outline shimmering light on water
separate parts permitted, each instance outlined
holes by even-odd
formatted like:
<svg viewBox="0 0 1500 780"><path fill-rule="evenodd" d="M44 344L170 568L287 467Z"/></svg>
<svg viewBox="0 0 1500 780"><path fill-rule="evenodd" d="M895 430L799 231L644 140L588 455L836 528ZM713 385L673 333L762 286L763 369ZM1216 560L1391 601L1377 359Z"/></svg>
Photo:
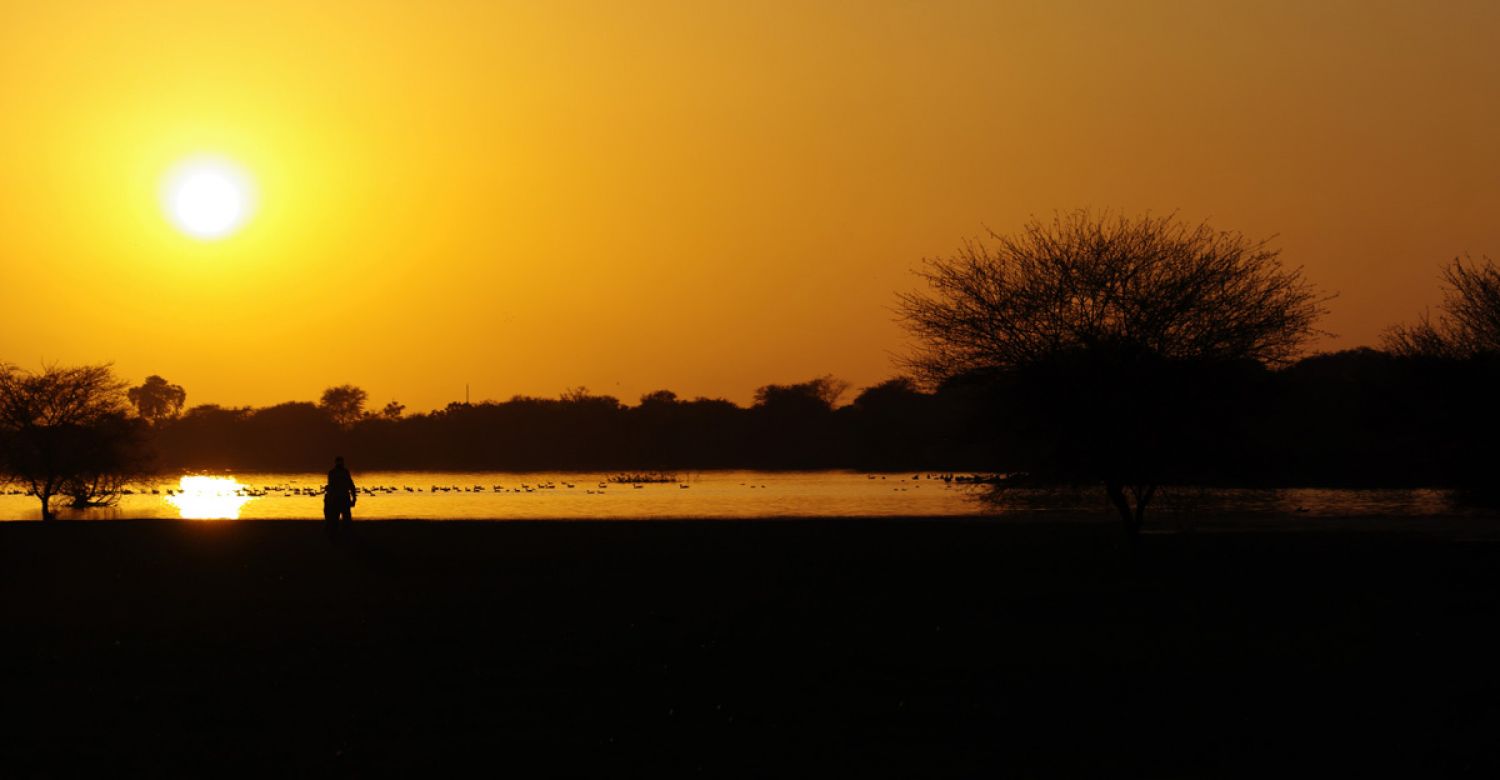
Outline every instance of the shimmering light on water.
<svg viewBox="0 0 1500 780"><path fill-rule="evenodd" d="M242 508L255 498L247 494L247 487L233 477L183 476L179 481L177 490L165 497L165 502L176 509L180 518L198 520L239 519Z"/></svg>
<svg viewBox="0 0 1500 780"><path fill-rule="evenodd" d="M932 516L977 514L981 509L964 485L945 482L935 474L868 474L848 472L764 472L742 471L682 472L675 483L615 483L607 473L526 472L354 472L360 495L353 512L355 520L394 519L447 520L506 519L619 519L880 516ZM322 473L238 473L220 476L188 476L175 481L134 486L113 508L75 512L59 509L59 516L92 519L172 518L209 519L322 519ZM0 519L35 519L38 515L35 498L0 495Z"/></svg>
<svg viewBox="0 0 1500 780"><path fill-rule="evenodd" d="M981 487L946 481L937 474L872 474L840 471L802 472L717 471L679 473L677 483L614 483L604 473L416 472L354 472L361 491L354 519L482 520L495 519L622 520L685 518L705 520L780 517L912 517L1045 514L1059 519L1078 518L1112 522L1113 512L1099 490L1005 490L996 502L980 502ZM1244 490L1164 488L1147 516L1150 529L1225 519L1237 525L1264 523L1316 527L1320 520L1378 516L1420 519L1457 511L1445 490ZM133 487L113 509L58 510L63 518L322 519L323 473L240 473L220 476L192 476ZM0 520L38 518L37 500L12 490L0 496Z"/></svg>

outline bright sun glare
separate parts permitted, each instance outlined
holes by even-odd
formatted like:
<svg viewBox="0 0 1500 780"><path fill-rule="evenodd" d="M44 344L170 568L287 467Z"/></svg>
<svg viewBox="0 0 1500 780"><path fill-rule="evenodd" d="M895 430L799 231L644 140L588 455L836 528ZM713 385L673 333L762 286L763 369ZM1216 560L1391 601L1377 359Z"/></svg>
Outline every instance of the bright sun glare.
<svg viewBox="0 0 1500 780"><path fill-rule="evenodd" d="M241 507L253 499L245 495L246 487L232 477L185 476L180 479L178 489L170 492L165 501L177 508L182 519L238 519Z"/></svg>
<svg viewBox="0 0 1500 780"><path fill-rule="evenodd" d="M251 213L252 191L249 178L241 169L227 161L214 159L189 161L178 166L168 177L165 188L164 206L173 223L182 231L196 238L212 240L226 237L242 226Z"/></svg>

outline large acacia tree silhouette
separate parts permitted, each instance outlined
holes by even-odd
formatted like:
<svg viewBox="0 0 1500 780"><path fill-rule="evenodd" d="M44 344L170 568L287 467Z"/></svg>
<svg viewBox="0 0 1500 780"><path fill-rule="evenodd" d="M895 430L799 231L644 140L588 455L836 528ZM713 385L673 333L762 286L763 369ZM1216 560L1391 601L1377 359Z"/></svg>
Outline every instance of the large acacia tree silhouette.
<svg viewBox="0 0 1500 780"><path fill-rule="evenodd" d="M1156 491L1185 462L1212 456L1213 430L1228 424L1235 405L1235 388L1257 368L1289 362L1313 334L1324 300L1298 270L1282 267L1277 250L1239 234L1181 222L1173 216L1128 218L1079 210L1031 221L1014 235L991 234L991 243L969 242L954 256L927 260L919 273L927 289L900 295L900 315L919 345L905 362L921 378L935 384L961 377L979 378L996 391L1010 440L1025 443L1008 461L1042 480L1101 482L1133 538Z"/></svg>

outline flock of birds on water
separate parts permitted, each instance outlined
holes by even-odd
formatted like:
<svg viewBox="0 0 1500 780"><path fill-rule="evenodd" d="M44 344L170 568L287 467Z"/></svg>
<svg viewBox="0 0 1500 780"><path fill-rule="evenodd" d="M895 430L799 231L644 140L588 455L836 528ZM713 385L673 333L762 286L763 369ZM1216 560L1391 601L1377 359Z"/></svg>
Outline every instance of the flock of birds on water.
<svg viewBox="0 0 1500 780"><path fill-rule="evenodd" d="M485 485L479 484L465 486L432 484L428 487L404 485L400 486L377 485L356 487L359 495L367 496L428 493L432 494L533 493L558 489L575 490L579 484L571 481L546 481L533 484L521 483L514 487L506 487L500 484ZM288 498L301 497L318 497L324 494L325 486L274 485L258 487L242 485L231 491L226 490L223 494L249 498L276 496ZM899 477L893 491L905 492L913 488L920 488L920 484L910 485L912 481L939 480L947 484L979 481L981 477L950 474L913 474L909 481ZM170 497L201 492L187 489L154 487L150 488L126 488L119 491L123 496L144 495L163 495ZM585 487L583 493L589 495L604 494L611 482L601 481L593 488ZM766 484L740 481L739 485L754 489L769 489ZM33 492L11 489L5 494L32 496ZM646 482L627 482L633 490L645 489ZM887 480L887 475L868 474L868 480ZM686 482L675 482L678 489L687 489L692 486Z"/></svg>

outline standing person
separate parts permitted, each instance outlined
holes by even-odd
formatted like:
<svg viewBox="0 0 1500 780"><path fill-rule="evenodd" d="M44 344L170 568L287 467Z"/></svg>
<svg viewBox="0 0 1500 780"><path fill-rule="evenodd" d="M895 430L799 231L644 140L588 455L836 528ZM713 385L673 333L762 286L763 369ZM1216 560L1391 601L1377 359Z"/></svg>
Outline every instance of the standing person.
<svg viewBox="0 0 1500 780"><path fill-rule="evenodd" d="M336 456L334 468L328 472L328 479L324 495L324 512L325 522L330 536L336 536L340 525L352 522L352 509L357 500L357 491L349 471L345 466L343 456Z"/></svg>

